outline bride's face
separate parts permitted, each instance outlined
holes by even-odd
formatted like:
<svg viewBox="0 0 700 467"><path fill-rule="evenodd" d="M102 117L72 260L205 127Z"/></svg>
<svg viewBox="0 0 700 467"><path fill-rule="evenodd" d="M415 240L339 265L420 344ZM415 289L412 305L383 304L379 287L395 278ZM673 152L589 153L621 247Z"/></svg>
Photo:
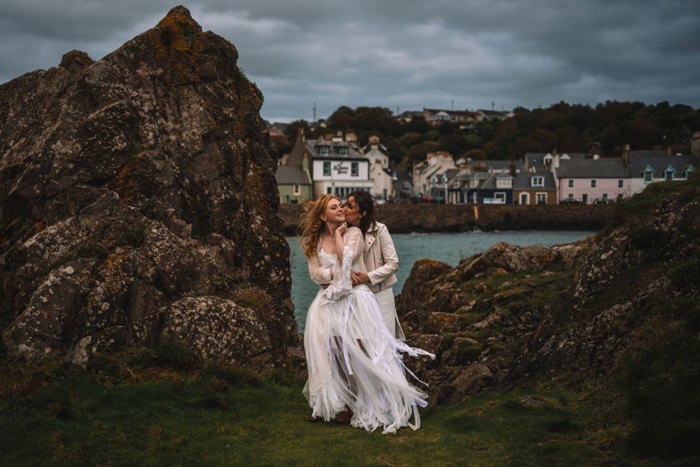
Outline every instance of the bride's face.
<svg viewBox="0 0 700 467"><path fill-rule="evenodd" d="M359 206L352 195L347 200L345 207L345 219L348 224L354 226L359 226L361 217L362 217L359 211Z"/></svg>
<svg viewBox="0 0 700 467"><path fill-rule="evenodd" d="M335 199L331 199L327 204L324 214L322 218L325 222L335 224L339 224L345 221L345 213L342 204L339 200Z"/></svg>

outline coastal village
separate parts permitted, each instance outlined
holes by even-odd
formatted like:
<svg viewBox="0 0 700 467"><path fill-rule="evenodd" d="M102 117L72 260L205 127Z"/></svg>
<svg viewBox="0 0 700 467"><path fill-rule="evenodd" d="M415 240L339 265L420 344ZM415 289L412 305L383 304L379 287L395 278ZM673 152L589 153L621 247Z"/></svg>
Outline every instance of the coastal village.
<svg viewBox="0 0 700 467"><path fill-rule="evenodd" d="M676 153L672 147L631 150L629 144L623 147L619 158L601 157L601 143L591 142L579 152L559 152L554 148L548 153L525 152L520 159L504 160L473 159L465 155L439 151L428 153L425 158L409 168L391 167L387 149L379 136L370 136L368 144L360 147L356 133L331 132L314 139L307 139L302 129L298 135L290 153L280 156L276 176L281 203L298 203L317 198L324 193L333 193L343 198L356 189L368 190L380 204L398 202L452 204L611 204L627 199L654 182L684 180L698 167L700 152L700 132L693 133L690 143L690 154ZM514 114L506 111L480 110L474 112L431 109L421 112L405 111L396 118L403 122L420 115L430 126L448 122L456 124L464 131L472 129L476 121L511 118ZM269 128L272 141L283 136L276 123Z"/></svg>

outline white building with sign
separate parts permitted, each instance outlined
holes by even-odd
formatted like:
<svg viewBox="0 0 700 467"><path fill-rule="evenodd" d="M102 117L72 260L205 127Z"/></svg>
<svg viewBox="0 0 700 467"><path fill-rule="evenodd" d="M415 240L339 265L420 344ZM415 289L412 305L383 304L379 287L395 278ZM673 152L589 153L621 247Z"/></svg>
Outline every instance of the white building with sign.
<svg viewBox="0 0 700 467"><path fill-rule="evenodd" d="M332 193L337 195L344 200L350 192L361 189L371 192L374 184L369 175L369 160L362 155L357 145L352 141L347 141L340 137L330 139L306 140L302 132L299 137L295 146L283 165L298 165L305 159L311 160L310 169L313 185L313 195L316 200L322 193Z"/></svg>

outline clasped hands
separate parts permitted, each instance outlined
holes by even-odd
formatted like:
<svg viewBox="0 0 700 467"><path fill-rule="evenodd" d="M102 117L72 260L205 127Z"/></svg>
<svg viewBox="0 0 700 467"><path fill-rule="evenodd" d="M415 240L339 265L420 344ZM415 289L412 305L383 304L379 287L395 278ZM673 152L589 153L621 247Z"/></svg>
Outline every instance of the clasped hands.
<svg viewBox="0 0 700 467"><path fill-rule="evenodd" d="M355 271L351 271L351 278L353 287L355 287L359 285L364 283L369 282L369 277L367 274L360 272ZM324 284L321 286L325 289L331 284Z"/></svg>

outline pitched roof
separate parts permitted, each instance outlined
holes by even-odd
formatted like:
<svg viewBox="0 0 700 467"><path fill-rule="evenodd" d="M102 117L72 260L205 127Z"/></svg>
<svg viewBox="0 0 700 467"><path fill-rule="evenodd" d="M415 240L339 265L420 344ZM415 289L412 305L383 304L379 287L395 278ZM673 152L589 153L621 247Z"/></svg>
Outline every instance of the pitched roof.
<svg viewBox="0 0 700 467"><path fill-rule="evenodd" d="M474 112L466 111L443 110L441 109L428 109L426 108L425 110L430 113L435 114L442 112L447 113L447 114L453 116L468 117L474 118L475 116Z"/></svg>
<svg viewBox="0 0 700 467"><path fill-rule="evenodd" d="M526 159L528 169L534 168L537 172L540 168L543 171L549 171L550 167L544 164L544 159L548 154L554 158L554 156L552 153L525 153L525 161ZM586 159L586 154L584 153L564 153L560 155L560 160ZM568 159L562 157L564 156L568 156Z"/></svg>
<svg viewBox="0 0 700 467"><path fill-rule="evenodd" d="M387 155L388 152L387 147L380 143L375 143L373 144L368 144L363 147L362 150L365 156L367 156L370 152L375 151L377 151L385 155Z"/></svg>
<svg viewBox="0 0 700 467"><path fill-rule="evenodd" d="M366 160L359 152L358 146L354 142L338 141L316 140L306 140L305 144L307 151L312 158L325 159L336 159L340 158L345 159L357 159ZM331 154L327 155L320 155L316 148L321 146L329 146ZM345 147L348 148L347 155L342 155L338 154L337 149L341 147Z"/></svg>
<svg viewBox="0 0 700 467"><path fill-rule="evenodd" d="M553 174L550 172L545 172L541 173L520 173L516 175L514 182L514 190L528 190L532 189L543 190L556 190L556 186ZM544 177L544 186L532 186L531 179L535 177Z"/></svg>
<svg viewBox="0 0 700 467"><path fill-rule="evenodd" d="M483 164L487 169L500 171L509 170L510 168L511 161L507 160L473 160L467 162L473 171L478 165ZM516 169L516 171L524 171L524 163L521 161L514 161Z"/></svg>
<svg viewBox="0 0 700 467"><path fill-rule="evenodd" d="M558 178L624 178L628 177L627 169L624 163L621 159L573 159L569 160L560 160L560 167L556 169Z"/></svg>
<svg viewBox="0 0 700 467"><path fill-rule="evenodd" d="M485 115L490 116L505 116L509 114L511 112L507 111L503 111L487 110L479 109L478 112L480 112Z"/></svg>
<svg viewBox="0 0 700 467"><path fill-rule="evenodd" d="M275 176L278 185L287 185L291 184L310 185L311 183L306 172L297 166L278 166Z"/></svg>
<svg viewBox="0 0 700 467"><path fill-rule="evenodd" d="M630 163L631 169L631 177L636 178L642 177L644 168L650 165L656 174L661 174L666 166L671 164L678 174L682 173L685 168L690 165L697 169L699 160L697 156L677 156L667 155L665 151L636 151L631 153L631 159ZM649 153L661 153L659 154L646 155ZM645 153L643 156L638 153Z"/></svg>

